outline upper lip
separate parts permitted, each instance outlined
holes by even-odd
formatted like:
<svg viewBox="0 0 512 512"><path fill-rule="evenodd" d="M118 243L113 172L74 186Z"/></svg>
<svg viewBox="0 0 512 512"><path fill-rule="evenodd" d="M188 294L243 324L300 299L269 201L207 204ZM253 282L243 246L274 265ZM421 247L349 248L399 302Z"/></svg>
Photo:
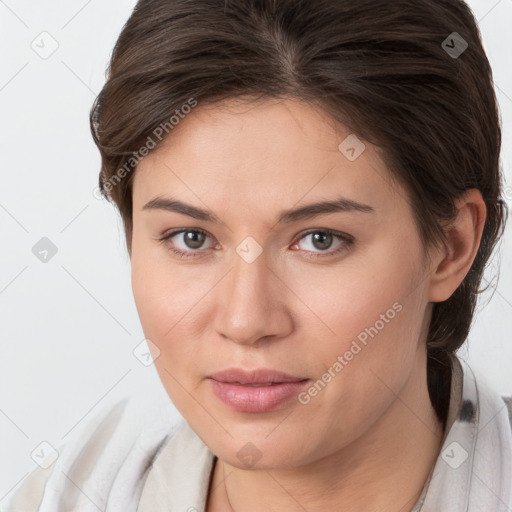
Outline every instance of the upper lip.
<svg viewBox="0 0 512 512"><path fill-rule="evenodd" d="M236 368L230 368L210 375L209 378L220 382L246 384L263 384L289 382L296 382L306 380L305 378L291 375L280 371L269 369L256 369L248 371Z"/></svg>

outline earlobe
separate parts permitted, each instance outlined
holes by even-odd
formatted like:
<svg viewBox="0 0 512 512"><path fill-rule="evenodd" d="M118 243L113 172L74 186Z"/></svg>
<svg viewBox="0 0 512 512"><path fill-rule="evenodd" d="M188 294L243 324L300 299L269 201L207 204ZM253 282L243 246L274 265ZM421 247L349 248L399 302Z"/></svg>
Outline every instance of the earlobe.
<svg viewBox="0 0 512 512"><path fill-rule="evenodd" d="M458 212L455 218L446 228L446 242L443 248L436 253L437 260L433 260L433 268L430 281L429 302L442 302L448 299L459 286L469 271L475 258L480 244L486 217L486 207L480 191L476 189L472 189L465 192L456 202Z"/></svg>

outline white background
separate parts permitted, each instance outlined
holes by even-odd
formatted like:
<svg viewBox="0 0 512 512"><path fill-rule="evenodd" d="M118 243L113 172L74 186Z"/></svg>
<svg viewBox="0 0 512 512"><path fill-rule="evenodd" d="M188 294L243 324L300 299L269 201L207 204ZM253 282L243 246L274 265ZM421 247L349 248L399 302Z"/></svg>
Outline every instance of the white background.
<svg viewBox="0 0 512 512"><path fill-rule="evenodd" d="M88 116L92 102L104 83L106 65L117 36L136 2L115 0L50 0L43 2L8 0L0 3L1 64L0 73L1 151L0 224L1 228L0 301L1 314L0 397L0 504L36 465L29 454L44 440L57 446L70 431L126 395L137 394L152 403L165 404L174 411L153 366L143 366L131 352L144 338L131 292L129 263L120 219L112 206L93 197L101 161L89 133ZM496 391L512 394L512 343L509 335L512 327L512 229L509 224L500 250L501 265L497 258L485 279L495 279L500 266L499 286L493 296L486 294L467 346L458 353L487 378ZM503 165L508 182L507 203L512 207L512 57L512 0L474 0L469 3L478 19L493 70L504 128ZM55 256L45 264L35 257L31 248L43 237L48 237L59 249ZM51 48L53 37L59 49L45 60L30 47L45 37L45 48ZM39 36L46 30L51 36Z"/></svg>

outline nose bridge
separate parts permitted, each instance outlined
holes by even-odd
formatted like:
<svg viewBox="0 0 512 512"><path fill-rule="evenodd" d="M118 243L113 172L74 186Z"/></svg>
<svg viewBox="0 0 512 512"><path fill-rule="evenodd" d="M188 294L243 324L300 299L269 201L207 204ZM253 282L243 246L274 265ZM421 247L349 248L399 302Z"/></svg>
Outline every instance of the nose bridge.
<svg viewBox="0 0 512 512"><path fill-rule="evenodd" d="M218 333L235 342L248 344L256 342L262 337L279 334L290 327L284 307L275 301L276 293L275 287L279 285L279 281L267 265L266 259L262 253L252 261L236 253L233 263L233 267L226 277L220 290L221 298L216 303L215 328Z"/></svg>

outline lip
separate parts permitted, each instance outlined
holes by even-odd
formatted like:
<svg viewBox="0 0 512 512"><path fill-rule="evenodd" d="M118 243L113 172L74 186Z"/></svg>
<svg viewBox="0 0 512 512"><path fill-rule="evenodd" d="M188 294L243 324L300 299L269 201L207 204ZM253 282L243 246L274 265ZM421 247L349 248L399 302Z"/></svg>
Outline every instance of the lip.
<svg viewBox="0 0 512 512"><path fill-rule="evenodd" d="M296 382L306 380L306 378L295 376L279 371L265 368L246 371L238 368L231 368L215 373L208 377L219 382L229 383L248 384L265 384L289 382Z"/></svg>
<svg viewBox="0 0 512 512"><path fill-rule="evenodd" d="M274 410L298 394L308 382L308 378L294 376L283 372L267 369L259 369L248 371L232 368L213 374L208 377L214 393L222 402L238 412L245 412L260 413Z"/></svg>

